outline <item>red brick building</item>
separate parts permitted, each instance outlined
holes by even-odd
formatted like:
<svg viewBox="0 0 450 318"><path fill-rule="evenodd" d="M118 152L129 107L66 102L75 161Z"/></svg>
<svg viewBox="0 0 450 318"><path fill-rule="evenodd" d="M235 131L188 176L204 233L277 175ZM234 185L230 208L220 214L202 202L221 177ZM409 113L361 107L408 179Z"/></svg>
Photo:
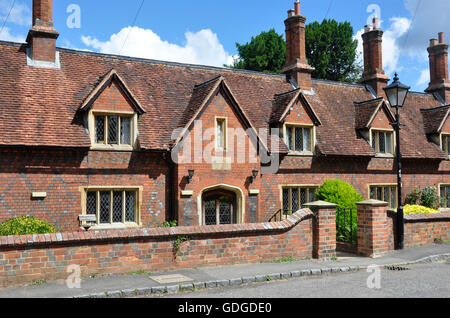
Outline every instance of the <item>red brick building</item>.
<svg viewBox="0 0 450 318"><path fill-rule="evenodd" d="M177 219L180 225L201 225L264 222L280 209L298 210L302 204L314 200L314 192L325 180L338 178L350 183L365 197L388 201L392 207L397 204L396 191L395 138L392 126L393 116L383 94L388 81L382 66L382 32L376 24L367 27L364 36L364 73L360 84L347 84L311 79L312 68L306 59L304 30L306 18L301 15L299 2L288 14L286 25L287 53L286 66L281 75L164 62L56 48L57 33L52 22L52 0L33 0L33 24L25 44L0 41L0 222L19 216L30 215L49 221L62 231L76 230L79 226L79 214L96 214L98 228L157 227L167 220ZM411 92L401 113L403 126L401 138L405 195L417 187L435 186L450 208L450 139L448 59L448 47L441 33L438 40L432 40L429 48L431 81L426 93Z"/></svg>

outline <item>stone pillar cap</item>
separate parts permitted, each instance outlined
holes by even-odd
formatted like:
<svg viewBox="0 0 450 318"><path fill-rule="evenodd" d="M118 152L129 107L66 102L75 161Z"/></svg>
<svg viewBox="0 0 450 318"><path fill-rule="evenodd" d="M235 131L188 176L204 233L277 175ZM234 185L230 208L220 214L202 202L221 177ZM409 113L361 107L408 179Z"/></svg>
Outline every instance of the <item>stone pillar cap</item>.
<svg viewBox="0 0 450 318"><path fill-rule="evenodd" d="M315 201L310 203L304 204L304 206L309 207L326 208L333 208L337 207L337 204L327 202L323 201Z"/></svg>
<svg viewBox="0 0 450 318"><path fill-rule="evenodd" d="M369 200L368 200L356 203L358 205L375 206L388 206L389 203L387 202L376 200L371 199Z"/></svg>

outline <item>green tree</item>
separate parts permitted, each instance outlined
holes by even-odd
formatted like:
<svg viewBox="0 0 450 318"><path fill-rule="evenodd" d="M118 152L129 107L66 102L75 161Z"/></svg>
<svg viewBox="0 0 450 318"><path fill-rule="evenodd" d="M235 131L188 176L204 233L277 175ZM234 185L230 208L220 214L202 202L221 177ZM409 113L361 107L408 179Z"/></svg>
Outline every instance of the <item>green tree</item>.
<svg viewBox="0 0 450 318"><path fill-rule="evenodd" d="M353 38L353 28L349 22L339 22L325 19L321 24L314 22L307 25L305 30L306 44L306 53L309 64L316 69L312 74L313 79L314 78L345 82L356 82L361 76L362 72L362 68L357 62L357 54L356 49L358 44L357 40Z"/></svg>
<svg viewBox="0 0 450 318"><path fill-rule="evenodd" d="M286 54L286 44L282 35L277 34L275 30L273 28L267 32L262 32L259 36L253 37L249 43L243 44L235 43L239 53L239 57L231 67L239 69L243 69L263 72L276 73L280 73L285 64Z"/></svg>

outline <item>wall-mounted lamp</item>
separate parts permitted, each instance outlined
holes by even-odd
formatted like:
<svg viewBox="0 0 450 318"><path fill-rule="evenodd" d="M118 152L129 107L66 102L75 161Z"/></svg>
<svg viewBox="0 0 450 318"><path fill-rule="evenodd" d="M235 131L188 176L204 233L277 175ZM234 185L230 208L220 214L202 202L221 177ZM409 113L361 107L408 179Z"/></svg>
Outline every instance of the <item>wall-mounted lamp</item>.
<svg viewBox="0 0 450 318"><path fill-rule="evenodd" d="M193 169L189 169L188 172L187 183L190 184L195 173L195 170Z"/></svg>
<svg viewBox="0 0 450 318"><path fill-rule="evenodd" d="M251 179L250 178L250 183L253 183L257 177L259 172L258 169L253 169Z"/></svg>

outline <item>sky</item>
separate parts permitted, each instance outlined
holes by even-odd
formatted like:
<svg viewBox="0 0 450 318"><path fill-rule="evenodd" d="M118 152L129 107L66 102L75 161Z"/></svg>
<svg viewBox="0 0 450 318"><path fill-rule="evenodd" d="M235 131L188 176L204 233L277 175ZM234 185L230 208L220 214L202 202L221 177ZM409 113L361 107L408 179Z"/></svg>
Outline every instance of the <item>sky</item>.
<svg viewBox="0 0 450 318"><path fill-rule="evenodd" d="M285 34L284 20L287 16L287 10L294 7L294 0L224 0L220 1L202 0L132 0L122 1L56 0L54 4L54 26L60 34L56 46L75 49L186 63L219 66L230 64L237 55L236 42L243 44L249 42L253 36L273 28L280 34ZM325 18L340 21L349 21L354 29L354 34L360 43L358 50L362 52L361 33L373 14L381 17L381 27L384 31L383 46L384 70L391 79L394 72L399 72L401 82L410 85L414 91L424 91L429 84L429 66L427 49L430 38L437 38L438 32L445 32L450 37L450 23L447 23L446 16L450 10L450 0L301 0L301 13L307 17L307 22L321 21ZM31 12L32 0L0 0L0 40L24 42L31 23Z"/></svg>

